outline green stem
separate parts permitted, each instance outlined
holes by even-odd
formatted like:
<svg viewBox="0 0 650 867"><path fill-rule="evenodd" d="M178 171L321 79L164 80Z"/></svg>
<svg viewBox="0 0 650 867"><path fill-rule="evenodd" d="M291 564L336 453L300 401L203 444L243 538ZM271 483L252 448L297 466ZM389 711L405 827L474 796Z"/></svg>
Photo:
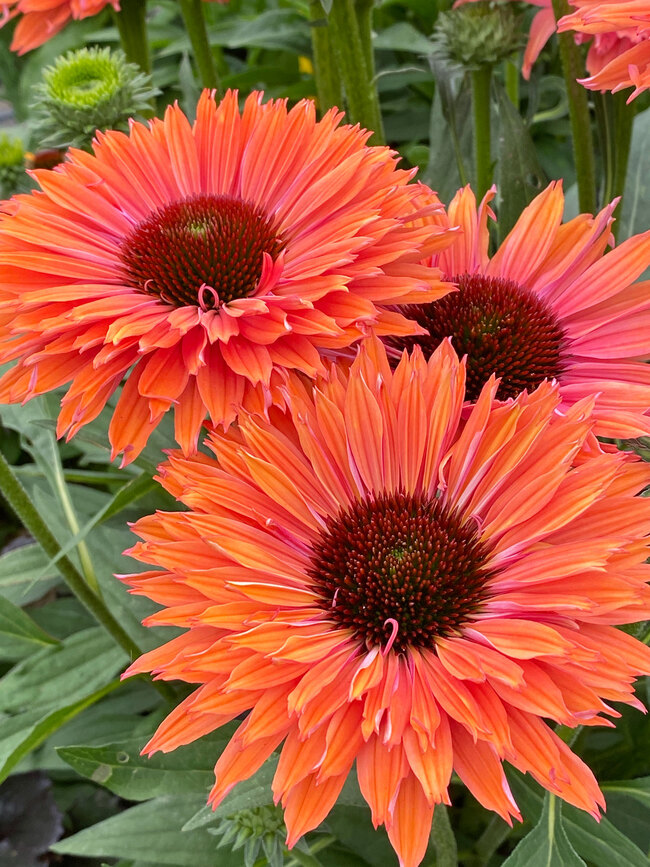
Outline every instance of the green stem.
<svg viewBox="0 0 650 867"><path fill-rule="evenodd" d="M434 811L430 837L436 852L435 867L457 867L458 861L457 844L449 818L448 809L444 804L436 804Z"/></svg>
<svg viewBox="0 0 650 867"><path fill-rule="evenodd" d="M595 214L596 204L595 159L587 90L577 81L578 77L584 76L585 69L582 54L575 42L571 32L558 34L559 47L563 73L568 94L574 158L576 173L580 211ZM567 0L552 0L556 21L571 11Z"/></svg>
<svg viewBox="0 0 650 867"><path fill-rule="evenodd" d="M374 145L380 145L384 143L383 125L374 75L374 68L368 64L366 47L370 39L370 33L361 33L359 20L357 16L354 0L333 0L330 16L331 33L337 60L341 73L350 120L373 132L369 142ZM369 16L364 16L362 23L363 28L369 27Z"/></svg>
<svg viewBox="0 0 650 867"><path fill-rule="evenodd" d="M147 37L146 18L146 0L121 0L120 11L114 13L122 47L127 58L131 62L137 63L145 73L151 73L151 62Z"/></svg>
<svg viewBox="0 0 650 867"><path fill-rule="evenodd" d="M203 11L202 0L180 0L180 5L185 25L192 47L202 86L206 88L221 90L218 74L208 38Z"/></svg>
<svg viewBox="0 0 650 867"><path fill-rule="evenodd" d="M606 93L605 96L613 103L614 111L614 145L615 169L613 187L613 197L620 197L621 201L618 206L618 215L622 213L622 201L625 191L627 173L635 115L636 111L635 106L626 104L626 94L620 93ZM612 227L615 238L617 238L621 223L619 218Z"/></svg>
<svg viewBox="0 0 650 867"><path fill-rule="evenodd" d="M481 864L487 864L497 850L513 830L500 816L493 815L486 828L475 845L475 849L480 858Z"/></svg>
<svg viewBox="0 0 650 867"><path fill-rule="evenodd" d="M480 201L490 187L492 171L491 148L491 82L492 66L484 65L471 73L472 83L472 95L474 130L474 140L476 183L476 195Z"/></svg>
<svg viewBox="0 0 650 867"><path fill-rule="evenodd" d="M292 859L300 865L300 867L322 867L322 863L310 853L307 853L296 848L293 848L289 853Z"/></svg>
<svg viewBox="0 0 650 867"><path fill-rule="evenodd" d="M65 516L73 536L78 536L80 528L63 474L61 463L57 460L54 469L56 488ZM84 577L87 584L96 595L101 597L101 592L88 547L85 541L81 540L76 546Z"/></svg>
<svg viewBox="0 0 650 867"><path fill-rule="evenodd" d="M330 41L330 30L320 0L311 0L310 7L311 36L314 66L314 74L318 103L321 115L334 106L338 107L342 106L342 98L341 83L337 65L334 61L332 47Z"/></svg>
<svg viewBox="0 0 650 867"><path fill-rule="evenodd" d="M35 507L21 483L0 451L0 492L25 528L42 548L48 557L56 558L60 551L60 546ZM141 655L142 651L121 626L108 609L102 599L93 592L75 566L66 556L60 556L57 562L57 568L71 591L128 655L131 660ZM152 682L152 684L168 702L176 702L176 696L166 683Z"/></svg>
<svg viewBox="0 0 650 867"><path fill-rule="evenodd" d="M367 67L373 79L375 74L374 56L372 44L372 20L374 0L355 0L355 9L359 31L363 46Z"/></svg>

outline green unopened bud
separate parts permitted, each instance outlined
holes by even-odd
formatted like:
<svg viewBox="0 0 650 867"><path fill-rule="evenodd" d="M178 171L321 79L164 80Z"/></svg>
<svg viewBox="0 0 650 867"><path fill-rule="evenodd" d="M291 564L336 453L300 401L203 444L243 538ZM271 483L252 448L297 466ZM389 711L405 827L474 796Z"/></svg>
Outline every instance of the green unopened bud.
<svg viewBox="0 0 650 867"><path fill-rule="evenodd" d="M270 867L283 867L284 839L286 832L282 812L279 807L268 805L240 811L222 820L217 828L210 831L222 837L218 847L228 846L233 852L243 847L244 867L253 867L262 851Z"/></svg>
<svg viewBox="0 0 650 867"><path fill-rule="evenodd" d="M24 153L22 141L18 138L13 138L3 133L0 137L0 199L7 199L19 190L21 180L25 174Z"/></svg>
<svg viewBox="0 0 650 867"><path fill-rule="evenodd" d="M482 66L493 65L512 56L523 44L523 34L519 25L519 17L508 3L472 2L442 13L438 17L433 38L443 54L450 60L468 69L476 69Z"/></svg>
<svg viewBox="0 0 650 867"><path fill-rule="evenodd" d="M36 100L33 106L36 120L35 135L39 147L65 147L72 146L88 149L96 130L116 129L127 131L129 118L149 109L151 100L159 92L152 88L150 76L144 74L136 64L128 63L123 51L112 51L107 48L85 48L69 52L55 61L54 65L45 69L42 82L34 87Z"/></svg>

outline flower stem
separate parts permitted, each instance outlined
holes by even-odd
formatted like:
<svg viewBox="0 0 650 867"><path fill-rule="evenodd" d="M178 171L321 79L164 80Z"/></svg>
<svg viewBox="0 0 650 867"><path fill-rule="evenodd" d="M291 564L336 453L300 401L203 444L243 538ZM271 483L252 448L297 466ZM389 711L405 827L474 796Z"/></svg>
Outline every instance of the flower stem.
<svg viewBox="0 0 650 867"><path fill-rule="evenodd" d="M218 74L208 39L202 4L202 0L180 0L180 5L187 32L191 43L202 86L206 88L221 90Z"/></svg>
<svg viewBox="0 0 650 867"><path fill-rule="evenodd" d="M114 13L122 47L127 58L131 62L137 63L145 73L151 73L151 62L147 37L146 20L146 0L121 0L120 11Z"/></svg>
<svg viewBox="0 0 650 867"><path fill-rule="evenodd" d="M457 867L458 863L457 845L453 830L450 821L447 807L443 804L437 804L434 811L430 837L432 843L436 852L436 856L435 867Z"/></svg>
<svg viewBox="0 0 650 867"><path fill-rule="evenodd" d="M574 40L572 33L559 33L558 38L562 68L568 95L574 158L577 180L580 211L594 214L596 210L596 195L594 151L587 91L576 79L584 74L584 65L581 52ZM571 11L567 0L552 0L556 21Z"/></svg>
<svg viewBox="0 0 650 867"><path fill-rule="evenodd" d="M491 149L491 82L492 66L484 65L471 73L474 129L474 140L476 183L476 195L480 201L490 186L492 170Z"/></svg>
<svg viewBox="0 0 650 867"><path fill-rule="evenodd" d="M67 485L64 478L61 463L57 460L54 467L54 474L57 492L67 521L73 536L78 536L80 528ZM81 540L76 547L81 565L84 578L87 584L96 595L101 597L101 592L90 553L85 541Z"/></svg>
<svg viewBox="0 0 650 867"><path fill-rule="evenodd" d="M372 52L367 48L370 44L370 13L358 18L354 0L333 0L329 21L331 28L332 40L344 87L349 117L352 123L358 123L363 127L374 132L369 141L374 145L380 145L384 143L383 125L376 86L374 79L374 65L372 61Z"/></svg>
<svg viewBox="0 0 650 867"><path fill-rule="evenodd" d="M48 557L56 558L60 551L60 546L47 526L11 467L0 451L0 492L25 528L42 548ZM142 654L141 650L110 612L103 601L88 585L73 563L65 556L59 556L57 562L57 568L71 591L128 655L133 660ZM170 686L159 682L151 683L168 702L175 702L176 698Z"/></svg>
<svg viewBox="0 0 650 867"><path fill-rule="evenodd" d="M330 32L320 0L310 0L310 13L311 33L314 68L318 105L322 116L329 109L333 107L340 107L342 103L341 83L337 65L334 60L330 37Z"/></svg>

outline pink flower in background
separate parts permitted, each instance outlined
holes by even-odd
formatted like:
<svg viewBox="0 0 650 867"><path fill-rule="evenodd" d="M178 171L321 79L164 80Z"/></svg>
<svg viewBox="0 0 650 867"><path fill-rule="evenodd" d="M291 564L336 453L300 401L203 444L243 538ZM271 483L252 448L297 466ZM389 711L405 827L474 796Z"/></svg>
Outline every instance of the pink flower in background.
<svg viewBox="0 0 650 867"><path fill-rule="evenodd" d="M15 16L22 15L17 25L10 47L12 51L22 55L42 45L59 32L72 20L79 20L98 14L109 4L119 11L119 0L10 0L0 4L0 28Z"/></svg>
<svg viewBox="0 0 650 867"><path fill-rule="evenodd" d="M575 12L560 19L558 30L562 32L571 30L594 37L594 44L589 53L588 64L589 77L579 81L586 87L593 90L610 90L614 92L631 87L635 88L629 97L628 102L650 87L650 4L645 0L633 0L629 2L595 2L591 0L574 0Z"/></svg>

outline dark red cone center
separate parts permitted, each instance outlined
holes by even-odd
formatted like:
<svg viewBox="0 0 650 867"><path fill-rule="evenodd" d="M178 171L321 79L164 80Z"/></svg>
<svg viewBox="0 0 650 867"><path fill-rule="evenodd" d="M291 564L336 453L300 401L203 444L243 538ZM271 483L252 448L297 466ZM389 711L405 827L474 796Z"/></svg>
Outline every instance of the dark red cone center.
<svg viewBox="0 0 650 867"><path fill-rule="evenodd" d="M123 241L121 255L128 283L138 290L158 297L176 307L189 305L212 309L235 299L245 298L255 291L261 275L265 251L274 260L283 248L273 223L260 208L249 202L228 196L200 194L172 203L155 211L135 227Z"/></svg>
<svg viewBox="0 0 650 867"><path fill-rule="evenodd" d="M342 627L351 629L366 647L389 646L396 652L404 652L410 647L433 648L436 638L454 633L476 612L487 595L486 583L492 574L487 566L489 551L480 541L473 525L464 522L436 498L402 493L387 493L360 501L340 511L336 518L331 518L314 547L309 573L321 607Z"/></svg>
<svg viewBox="0 0 650 867"><path fill-rule="evenodd" d="M429 336L391 340L389 344L400 350L420 345L427 359L445 337L451 337L454 348L460 358L467 354L467 399L475 402L488 378L495 373L501 380L497 396L502 399L516 396L522 391L535 389L544 379L558 378L563 372L564 333L553 311L536 295L512 281L497 277L489 277L479 274L464 274L450 279L458 284L459 290L429 304L404 307L403 312L428 330Z"/></svg>

